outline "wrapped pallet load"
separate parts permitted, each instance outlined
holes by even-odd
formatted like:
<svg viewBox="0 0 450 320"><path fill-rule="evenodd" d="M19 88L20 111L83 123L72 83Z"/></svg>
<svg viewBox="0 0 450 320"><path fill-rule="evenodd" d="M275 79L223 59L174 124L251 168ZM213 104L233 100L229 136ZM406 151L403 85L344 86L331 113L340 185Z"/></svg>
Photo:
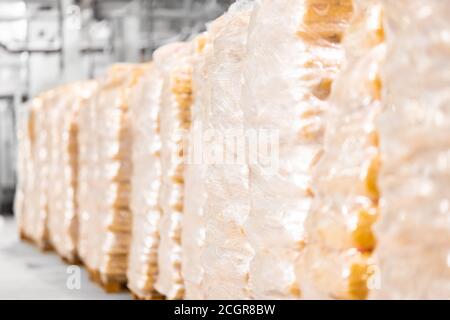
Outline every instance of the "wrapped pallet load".
<svg viewBox="0 0 450 320"><path fill-rule="evenodd" d="M314 198L311 210L306 220L305 229L307 242L298 260L297 274L304 297L316 299L363 299L367 297L374 270L370 258L376 244L372 226L378 215L379 194L377 184L379 161L378 133L375 127L375 122L381 110L381 86L379 69L385 55L384 34L382 23L382 8L378 0L354 0L355 12L349 28L344 37L345 58L342 71L334 82L325 123L326 130L323 154L315 170L313 177L313 186Z"/></svg>
<svg viewBox="0 0 450 320"><path fill-rule="evenodd" d="M98 165L98 137L99 133L97 129L98 117L97 93L98 83L95 83L92 96L85 101L85 106L79 110L78 137L78 191L76 196L77 200L78 230L78 243L77 247L79 257L90 273L90 276L96 278L91 280L98 280L97 273L93 271L98 269L98 256L97 251L100 234L98 232L98 212L97 203L99 195L99 191L98 180L100 169Z"/></svg>
<svg viewBox="0 0 450 320"><path fill-rule="evenodd" d="M159 243L159 223L161 215L158 201L161 182L161 166L160 159L161 147L159 123L160 102L162 89L163 79L157 70L154 64L149 64L144 71L144 75L132 92L132 96L130 108L130 119L133 124L132 169L130 206L132 213L132 240L130 250L128 273L128 286L137 299L153 299L161 297L154 289L154 283L158 274L157 259L157 251Z"/></svg>
<svg viewBox="0 0 450 320"><path fill-rule="evenodd" d="M206 108L206 120L203 125L205 130L201 142L202 146L203 160L206 164L205 187L206 194L204 209L205 238L201 260L205 272L200 286L206 299L250 299L248 288L248 271L253 252L243 232L244 222L249 212L249 179L245 156L245 135L243 129L243 113L240 101L242 82L242 64L245 56L248 27L253 5L253 1L238 1L230 7L227 13L208 27L211 47L206 48L207 87L210 91Z"/></svg>
<svg viewBox="0 0 450 320"><path fill-rule="evenodd" d="M78 257L77 250L78 228L77 203L76 198L78 187L78 110L83 107L92 94L94 87L94 82L80 82L61 87L56 90L57 100L49 113L51 123L49 129L52 142L52 147L50 171L50 178L52 182L52 186L49 190L49 201L48 224L50 241L52 245L61 257L70 263L78 263Z"/></svg>
<svg viewBox="0 0 450 320"><path fill-rule="evenodd" d="M34 120L32 105L32 101L26 105L26 109L18 114L17 127L17 139L18 143L17 152L18 153L17 157L18 161L17 166L17 185L14 202L14 211L17 221L17 225L20 237L23 241L28 239L27 233L28 219L27 210L30 205L29 193L31 188L31 184L33 180L33 164L31 154L31 150L32 138L29 132L33 132Z"/></svg>
<svg viewBox="0 0 450 320"><path fill-rule="evenodd" d="M159 196L159 204L162 214L159 226L160 240L158 250L158 273L155 288L168 299L180 299L184 297L184 287L181 272L181 224L183 209L184 187L184 162L183 149L190 125L190 114L192 103L192 63L193 43L187 42L185 43L174 43L157 50L154 55L154 62L164 79L161 100L161 110L159 118L159 125L161 141L161 186Z"/></svg>
<svg viewBox="0 0 450 320"><path fill-rule="evenodd" d="M303 296L295 272L296 261L305 244L304 223L309 212L314 195L311 184L313 170L322 152L324 126L323 117L330 107L327 100L334 80L341 67L343 51L340 41L353 11L353 0L282 0L278 1L262 0L257 6L251 23L247 47L247 56L244 67L244 87L242 93L242 100L246 130L256 135L256 142L248 144L255 149L249 151L250 159L250 211L244 225L244 231L255 253L250 265L249 288L251 296L257 299L295 299Z"/></svg>
<svg viewBox="0 0 450 320"><path fill-rule="evenodd" d="M195 40L195 52L193 58L193 101L191 117L192 124L190 129L190 133L187 141L188 145L184 174L184 195L182 225L182 236L181 240L182 250L182 276L184 281L185 291L185 299L204 299L205 296L201 286L204 273L201 258L205 237L204 208L206 197L205 183L206 175L206 165L202 160L201 154L198 153L197 137L202 134L206 116L206 109L209 104L209 95L210 91L208 79L208 71L206 67L205 52L211 49L210 38L207 33L198 36Z"/></svg>
<svg viewBox="0 0 450 320"><path fill-rule="evenodd" d="M30 166L27 169L27 186L23 224L23 233L24 237L38 245L41 249L46 250L51 248L48 229L48 212L50 179L50 161L51 151L50 120L49 113L55 102L56 94L54 89L41 94L33 100L30 106L28 125L29 153Z"/></svg>
<svg viewBox="0 0 450 320"><path fill-rule="evenodd" d="M381 169L378 183L381 196L379 221L375 226L375 232L378 242L376 253L380 268L380 287L372 296L385 299L450 299L450 293L450 214L449 185L450 177L449 144L450 127L449 64L450 42L448 38L450 2L438 0L384 0L387 36L387 62L381 67L384 108L377 125L380 135Z"/></svg>
<svg viewBox="0 0 450 320"><path fill-rule="evenodd" d="M131 159L132 137L131 129L132 124L129 118L129 108L132 88L136 85L143 73L144 67L139 65L123 65L112 66L103 82L100 83L97 100L98 116L97 129L99 133L98 149L99 153L98 164L100 172L98 181L99 187L97 214L99 221L97 233L101 234L97 249L99 256L99 266L100 280L107 291L116 291L122 288L128 282L126 277L131 231L131 215L129 202L130 198L130 184L132 165Z"/></svg>

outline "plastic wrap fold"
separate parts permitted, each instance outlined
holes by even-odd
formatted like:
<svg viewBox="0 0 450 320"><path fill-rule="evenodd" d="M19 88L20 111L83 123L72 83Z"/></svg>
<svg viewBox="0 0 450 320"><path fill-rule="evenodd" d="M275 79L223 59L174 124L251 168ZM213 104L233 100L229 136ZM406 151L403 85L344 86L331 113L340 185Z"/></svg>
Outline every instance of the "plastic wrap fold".
<svg viewBox="0 0 450 320"><path fill-rule="evenodd" d="M300 298L302 294L295 272L296 261L305 243L304 223L309 211L313 197L311 182L313 171L322 151L324 124L323 116L331 108L327 99L343 59L343 51L340 41L352 14L353 4L351 0L338 0L334 1L316 0L299 1L287 0L274 1L262 0L256 6L248 35L247 54L244 69L244 87L242 93L242 100L246 130L251 130L258 133L265 129L266 135L258 135L257 158L250 162L250 211L244 225L244 230L255 253L250 265L249 286L251 296L258 299ZM266 150L273 150L268 155Z"/></svg>
<svg viewBox="0 0 450 320"><path fill-rule="evenodd" d="M145 68L144 75L133 90L130 108L130 119L133 124L133 137L132 158L133 166L131 182L131 194L130 205L132 212L132 240L130 250L128 272L128 286L133 293L142 299L150 299L155 298L154 285L158 272L157 259L157 251L159 243L159 224L161 213L158 202L161 180L161 165L160 160L161 146L159 125L158 121L160 109L160 102L163 79L152 64Z"/></svg>
<svg viewBox="0 0 450 320"><path fill-rule="evenodd" d="M248 187L248 167L244 161L237 161L238 156L245 156L243 147L236 142L236 148L227 148L227 140L232 143L244 137L243 126L243 112L239 101L242 85L242 63L245 56L248 27L253 5L252 1L239 1L232 5L226 14L208 26L208 35L210 39L210 45L206 50L206 66L208 74L209 102L207 109L207 119L204 125L204 141L203 160L207 165L205 176L206 199L204 208L205 240L201 259L204 270L204 275L201 284L206 299L250 299L248 291L248 266L253 253L243 232L243 224L249 212ZM214 150L224 150L222 157L213 157ZM225 159L231 159L230 163Z"/></svg>
<svg viewBox="0 0 450 320"><path fill-rule="evenodd" d="M192 101L192 62L193 44L189 42L171 44L156 51L154 55L154 63L164 80L161 99L161 110L159 118L161 145L161 187L159 197L159 204L162 214L159 227L160 239L158 251L158 273L155 288L169 299L181 299L184 295L184 287L181 272L181 236L184 190L184 168L183 145L191 123L190 116Z"/></svg>
<svg viewBox="0 0 450 320"><path fill-rule="evenodd" d="M376 254L380 264L380 290L374 292L374 297L389 299L450 299L450 226L449 185L450 163L449 157L450 111L450 71L449 64L450 42L448 34L450 23L448 17L450 2L437 0L425 1L415 0L383 1L386 19L387 59L381 70L383 86L383 101L385 110L380 116L377 126L380 135L381 163L379 186L381 195L380 208L380 219L376 226L377 247Z"/></svg>
<svg viewBox="0 0 450 320"><path fill-rule="evenodd" d="M312 207L305 224L307 243L298 261L297 275L305 298L326 299L334 298L343 299L362 299L367 297L370 277L374 269L370 264L370 255L376 244L372 226L377 217L379 196L377 181L379 162L378 133L375 127L375 120L381 109L381 85L379 71L385 52L382 22L382 8L378 0L354 0L355 10L354 17L348 30L344 36L345 60L342 71L334 82L325 123L326 130L323 155L316 167L312 183L315 196Z"/></svg>

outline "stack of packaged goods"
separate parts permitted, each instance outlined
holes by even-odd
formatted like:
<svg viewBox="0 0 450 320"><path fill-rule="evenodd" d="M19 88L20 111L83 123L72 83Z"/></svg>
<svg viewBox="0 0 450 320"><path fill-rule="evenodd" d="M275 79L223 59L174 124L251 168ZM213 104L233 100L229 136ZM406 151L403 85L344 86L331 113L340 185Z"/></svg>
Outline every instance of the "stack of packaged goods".
<svg viewBox="0 0 450 320"><path fill-rule="evenodd" d="M99 257L98 269L101 283L106 290L111 292L123 289L127 282L126 276L131 232L131 215L129 203L130 193L130 182L132 165L131 160L132 137L131 124L129 117L129 108L132 89L138 82L146 67L138 65L114 65L109 70L106 77L99 84L97 100L97 113L98 149L99 155L97 164L99 171L96 220L98 219L97 229L92 231L100 235L100 240L89 249L96 250Z"/></svg>
<svg viewBox="0 0 450 320"><path fill-rule="evenodd" d="M17 138L18 142L17 151L17 184L16 193L14 201L14 213L16 217L18 230L21 240L27 240L27 233L25 229L28 224L27 222L27 209L30 204L29 192L32 179L33 168L31 158L31 140L30 131L33 131L33 128L32 103L26 105L26 112L18 113L17 124Z"/></svg>
<svg viewBox="0 0 450 320"><path fill-rule="evenodd" d="M54 102L55 98L55 91L47 91L33 100L30 106L28 131L30 147L30 164L28 173L27 195L23 223L23 235L29 240L33 242L43 250L47 250L51 248L48 230L48 204L50 180L50 165L51 143L49 128L50 126L48 113Z"/></svg>
<svg viewBox="0 0 450 320"><path fill-rule="evenodd" d="M97 122L97 95L98 83L94 82L92 96L85 101L85 106L79 110L78 121L78 191L76 196L78 221L78 241L77 246L79 258L84 264L88 270L92 280L98 281L98 255L96 250L100 235L98 232L98 210L97 203L99 195L99 189L98 180L99 176L98 157L98 138L99 132Z"/></svg>
<svg viewBox="0 0 450 320"><path fill-rule="evenodd" d="M132 213L132 236L127 274L128 278L128 286L137 299L150 299L161 298L154 290L154 283L158 273L157 258L157 251L159 243L159 222L161 214L158 202L161 179L161 168L160 157L161 147L159 123L160 102L163 80L152 63L145 68L144 75L132 92L130 107L130 119L133 124L133 135L132 158L133 167L131 181L131 191L130 206Z"/></svg>
<svg viewBox="0 0 450 320"><path fill-rule="evenodd" d="M206 54L206 64L209 92L204 136L202 141L204 157L203 161L207 163L205 178L206 197L204 207L205 238L201 260L204 270L204 275L201 283L204 297L208 299L250 299L248 288L248 267L253 254L243 231L243 224L249 212L248 184L249 180L245 156L245 136L243 128L243 111L239 101L242 87L242 64L245 57L247 32L253 5L253 1L239 1L232 5L226 14L210 25L208 29L211 45Z"/></svg>
<svg viewBox="0 0 450 320"><path fill-rule="evenodd" d="M250 265L250 290L252 297L259 299L300 298L302 294L295 272L296 260L305 244L304 223L309 211L314 194L311 185L313 170L321 155L323 139L323 117L329 108L328 98L332 84L339 70L343 57L343 51L340 41L352 15L353 5L352 0L310 0L304 1L284 0L278 1L262 0L256 8L249 32L246 64L244 68L245 79L242 99L246 129L258 133L258 157L250 162L250 212L244 228L255 254Z"/></svg>
<svg viewBox="0 0 450 320"><path fill-rule="evenodd" d="M50 118L51 123L49 128L52 141L52 148L50 168L50 178L52 182L52 186L49 190L49 201L48 224L50 241L52 245L61 257L70 263L78 263L77 247L78 227L76 193L77 195L78 165L78 110L84 105L91 95L95 84L92 82L76 83L58 88L55 93L57 99L48 114Z"/></svg>
<svg viewBox="0 0 450 320"><path fill-rule="evenodd" d="M381 167L379 179L379 189L381 194L380 219L375 228L378 244L376 250L380 268L380 290L374 292L374 297L388 299L450 299L450 270L449 266L450 232L449 177L450 172L449 155L450 114L449 87L450 83L449 68L450 41L448 37L450 2L438 0L403 0L393 1L383 0L386 19L387 60L382 67L383 97L384 108L377 125L380 136Z"/></svg>
<svg viewBox="0 0 450 320"><path fill-rule="evenodd" d="M193 74L192 79L193 102L191 116L192 123L187 141L188 147L184 172L184 194L181 243L182 247L182 277L184 282L185 292L185 299L205 299L201 286L204 271L201 262L201 255L204 243L204 204L206 199L205 182L206 165L202 162L202 155L197 153L198 142L197 138L202 134L208 99L209 91L206 66L205 61L205 54L206 46L210 47L208 34L199 35L194 41L195 45L195 52L193 58Z"/></svg>
<svg viewBox="0 0 450 320"><path fill-rule="evenodd" d="M161 185L159 197L159 204L162 214L159 227L160 239L158 250L158 264L159 268L155 288L168 299L180 299L184 297L184 289L181 271L181 236L184 190L184 153L185 141L189 131L191 122L192 90L192 65L193 43L174 43L157 51L154 56L154 62L164 79L161 100L161 110L159 118L161 145Z"/></svg>
<svg viewBox="0 0 450 320"><path fill-rule="evenodd" d="M379 194L377 184L379 161L378 132L375 127L375 121L381 110L381 86L379 68L385 56L384 33L382 22L382 8L378 0L355 0L355 13L348 31L344 36L345 59L342 71L335 81L330 99L330 107L325 122L326 130L323 155L315 170L313 181L315 197L305 225L307 243L299 259L297 272L300 284L305 297L320 299L366 299L368 294L370 276L374 269L370 264L370 258L375 246L375 238L372 230L372 226L378 215Z"/></svg>

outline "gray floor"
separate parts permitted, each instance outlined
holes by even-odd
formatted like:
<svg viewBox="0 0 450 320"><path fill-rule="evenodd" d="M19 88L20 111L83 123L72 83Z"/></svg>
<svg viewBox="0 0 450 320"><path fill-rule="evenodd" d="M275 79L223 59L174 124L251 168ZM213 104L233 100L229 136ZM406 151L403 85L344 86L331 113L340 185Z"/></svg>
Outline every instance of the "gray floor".
<svg viewBox="0 0 450 320"><path fill-rule="evenodd" d="M19 241L17 236L16 227L13 219L0 216L0 299L109 299L131 299L129 293L111 294L107 294L100 288L88 280L87 274L83 268L78 269L74 269L64 263L53 253L43 253L31 245Z"/></svg>

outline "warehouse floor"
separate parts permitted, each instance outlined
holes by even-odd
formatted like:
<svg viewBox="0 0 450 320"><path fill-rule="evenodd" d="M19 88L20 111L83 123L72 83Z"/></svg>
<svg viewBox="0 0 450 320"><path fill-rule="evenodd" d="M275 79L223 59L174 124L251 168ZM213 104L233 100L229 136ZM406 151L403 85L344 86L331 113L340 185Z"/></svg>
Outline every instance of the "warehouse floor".
<svg viewBox="0 0 450 320"><path fill-rule="evenodd" d="M80 272L71 268L66 264L54 253L43 253L31 245L19 241L17 236L16 227L13 219L0 216L0 299L109 299L130 299L129 293L111 294L107 294L99 287L88 280L87 274L83 268L80 268Z"/></svg>

